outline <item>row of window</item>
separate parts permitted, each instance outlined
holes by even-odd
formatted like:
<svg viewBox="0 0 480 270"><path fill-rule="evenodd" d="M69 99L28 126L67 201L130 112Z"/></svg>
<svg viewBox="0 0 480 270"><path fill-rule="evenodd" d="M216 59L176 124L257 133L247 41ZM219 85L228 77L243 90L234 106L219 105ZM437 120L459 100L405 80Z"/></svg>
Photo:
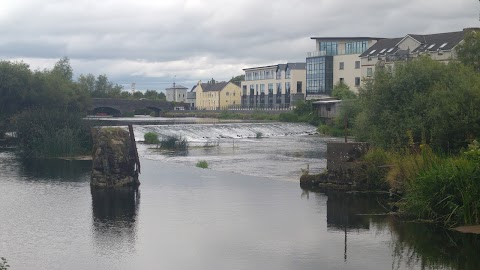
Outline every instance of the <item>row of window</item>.
<svg viewBox="0 0 480 270"><path fill-rule="evenodd" d="M355 85L356 87L360 86L360 77L355 77ZM339 81L343 83L344 83L344 78L340 78L340 79Z"/></svg>
<svg viewBox="0 0 480 270"><path fill-rule="evenodd" d="M344 70L345 65L344 62L339 62L339 68L340 70ZM355 61L355 69L360 69L360 61Z"/></svg>
<svg viewBox="0 0 480 270"><path fill-rule="evenodd" d="M340 51L338 42L319 42L319 50L325 53L325 55L332 56L340 54L360 54L367 50L368 46L368 41L356 41L354 42L347 42L346 41L344 51L343 48Z"/></svg>
<svg viewBox="0 0 480 270"><path fill-rule="evenodd" d="M258 80L272 79L275 77L277 80L282 78L282 73L281 71L275 72L275 70L261 70L263 71L258 71L246 72L245 76L245 80L247 81ZM287 68L285 72L285 79L290 79L291 77L291 69Z"/></svg>
<svg viewBox="0 0 480 270"><path fill-rule="evenodd" d="M265 94L265 84L253 84L249 86L249 95L253 96L254 95ZM275 84L276 88L276 94L282 94L282 83L277 83ZM268 86L268 94L273 94L274 90L274 83L270 83L266 86ZM285 93L290 93L291 89L291 83L289 82L285 82ZM302 82L298 80L297 85L297 93L301 93L302 91ZM247 85L243 85L242 89L242 93L243 95L247 95Z"/></svg>

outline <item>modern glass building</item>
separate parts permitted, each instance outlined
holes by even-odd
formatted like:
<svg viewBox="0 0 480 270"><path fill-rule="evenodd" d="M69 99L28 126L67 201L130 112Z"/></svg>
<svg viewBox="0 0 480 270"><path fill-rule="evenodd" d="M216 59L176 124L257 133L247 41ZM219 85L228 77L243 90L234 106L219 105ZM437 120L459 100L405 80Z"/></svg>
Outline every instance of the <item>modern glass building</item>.
<svg viewBox="0 0 480 270"><path fill-rule="evenodd" d="M347 84L352 88L359 87L361 72L359 55L382 38L362 37L312 37L316 42L316 51L307 53L306 64L306 97L316 97L331 96L334 85L340 81Z"/></svg>

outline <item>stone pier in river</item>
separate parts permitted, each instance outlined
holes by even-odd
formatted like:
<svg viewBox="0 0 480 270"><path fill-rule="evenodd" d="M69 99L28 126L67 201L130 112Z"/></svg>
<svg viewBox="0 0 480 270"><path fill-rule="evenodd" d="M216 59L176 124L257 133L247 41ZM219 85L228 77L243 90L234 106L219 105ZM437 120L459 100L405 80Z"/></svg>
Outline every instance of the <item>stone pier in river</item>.
<svg viewBox="0 0 480 270"><path fill-rule="evenodd" d="M341 189L365 189L365 184L359 176L362 169L362 164L360 161L363 155L365 155L368 151L369 147L368 143L360 142L331 142L327 144L327 170L323 173L315 175L305 174L300 177L300 186L307 189L312 188Z"/></svg>
<svg viewBox="0 0 480 270"><path fill-rule="evenodd" d="M140 171L140 164L138 160L138 156L132 127L129 125L129 131L119 128L100 128L92 130L93 142L93 161L91 179L91 188L116 188L131 187L136 188L139 184L138 175Z"/></svg>

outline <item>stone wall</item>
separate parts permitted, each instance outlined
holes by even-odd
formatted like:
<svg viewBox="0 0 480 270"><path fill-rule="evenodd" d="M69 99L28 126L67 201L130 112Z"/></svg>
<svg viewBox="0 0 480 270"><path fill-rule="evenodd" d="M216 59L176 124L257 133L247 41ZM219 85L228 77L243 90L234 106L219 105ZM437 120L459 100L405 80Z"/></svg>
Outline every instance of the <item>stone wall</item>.
<svg viewBox="0 0 480 270"><path fill-rule="evenodd" d="M327 171L318 175L312 175L306 174L301 177L300 182L301 188L329 187L336 189L362 189L362 183L359 176L362 165L360 161L363 155L367 153L369 148L368 143L358 142L349 142L345 143L341 142L332 142L327 144Z"/></svg>

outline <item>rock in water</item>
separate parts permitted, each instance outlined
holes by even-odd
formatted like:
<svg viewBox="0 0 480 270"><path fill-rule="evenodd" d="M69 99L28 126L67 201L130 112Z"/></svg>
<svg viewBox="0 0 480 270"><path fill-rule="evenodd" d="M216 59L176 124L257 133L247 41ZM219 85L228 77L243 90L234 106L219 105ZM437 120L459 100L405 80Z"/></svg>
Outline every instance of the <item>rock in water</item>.
<svg viewBox="0 0 480 270"><path fill-rule="evenodd" d="M136 146L130 137L129 132L121 128L101 128L92 130L93 142L93 161L91 179L91 184L92 188L107 188L136 187L140 184L138 178L138 173L135 167L136 161Z"/></svg>

